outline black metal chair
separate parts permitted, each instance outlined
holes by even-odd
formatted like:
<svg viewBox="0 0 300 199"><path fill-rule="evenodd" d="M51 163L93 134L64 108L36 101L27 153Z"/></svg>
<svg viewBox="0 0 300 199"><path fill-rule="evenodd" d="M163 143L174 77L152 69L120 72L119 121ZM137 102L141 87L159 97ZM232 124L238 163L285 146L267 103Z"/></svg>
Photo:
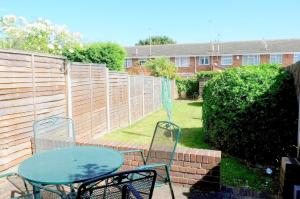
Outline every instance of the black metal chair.
<svg viewBox="0 0 300 199"><path fill-rule="evenodd" d="M155 170L150 170L144 169L146 170L134 170L122 172L115 173L107 175L97 178L85 182L79 187L77 195L77 199L151 199L153 192L157 175Z"/></svg>
<svg viewBox="0 0 300 199"><path fill-rule="evenodd" d="M143 153L143 150L136 150L120 151L123 153L140 153L144 164L144 165L137 168L142 169L156 169L158 177L158 181L169 184L169 186L172 198L174 199L175 197L173 189L171 182L170 171L173 161L176 149L177 144L181 135L181 131L180 127L173 123L165 121L159 121L156 125L152 140L150 145L146 159ZM162 160L156 157L154 151L162 151L165 153L165 157Z"/></svg>

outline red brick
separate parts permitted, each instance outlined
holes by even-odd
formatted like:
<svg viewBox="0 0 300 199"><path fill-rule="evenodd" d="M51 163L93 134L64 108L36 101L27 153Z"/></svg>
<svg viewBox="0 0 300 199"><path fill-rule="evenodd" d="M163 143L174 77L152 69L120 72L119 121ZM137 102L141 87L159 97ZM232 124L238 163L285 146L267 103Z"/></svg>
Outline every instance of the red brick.
<svg viewBox="0 0 300 199"><path fill-rule="evenodd" d="M185 154L184 155L184 161L189 162L190 162L190 155L191 154L187 153Z"/></svg>
<svg viewBox="0 0 300 199"><path fill-rule="evenodd" d="M195 168L188 168L188 173L196 174L197 169Z"/></svg>
<svg viewBox="0 0 300 199"><path fill-rule="evenodd" d="M184 175L185 174L178 172L172 172L170 173L171 177L182 177L183 179Z"/></svg>
<svg viewBox="0 0 300 199"><path fill-rule="evenodd" d="M197 183L199 181L192 179L188 179L188 183L189 185L193 185Z"/></svg>
<svg viewBox="0 0 300 199"><path fill-rule="evenodd" d="M139 166L139 163L136 161L131 161L131 166Z"/></svg>
<svg viewBox="0 0 300 199"><path fill-rule="evenodd" d="M186 167L190 167L190 162L185 162L187 161L183 162L183 166Z"/></svg>
<svg viewBox="0 0 300 199"><path fill-rule="evenodd" d="M196 156L196 160L198 163L202 163L202 155L197 154Z"/></svg>
<svg viewBox="0 0 300 199"><path fill-rule="evenodd" d="M175 165L171 166L171 171L179 171L179 167Z"/></svg>
<svg viewBox="0 0 300 199"><path fill-rule="evenodd" d="M183 161L174 161L173 164L179 166L183 166Z"/></svg>
<svg viewBox="0 0 300 199"><path fill-rule="evenodd" d="M190 167L195 168L201 168L201 163L190 163Z"/></svg>
<svg viewBox="0 0 300 199"><path fill-rule="evenodd" d="M196 162L196 154L190 154L190 162Z"/></svg>
<svg viewBox="0 0 300 199"><path fill-rule="evenodd" d="M202 163L201 168L208 170L210 170L217 166L219 165L217 165L212 163L210 164L203 164Z"/></svg>
<svg viewBox="0 0 300 199"><path fill-rule="evenodd" d="M197 174L206 175L209 171L205 169L197 169L196 172Z"/></svg>

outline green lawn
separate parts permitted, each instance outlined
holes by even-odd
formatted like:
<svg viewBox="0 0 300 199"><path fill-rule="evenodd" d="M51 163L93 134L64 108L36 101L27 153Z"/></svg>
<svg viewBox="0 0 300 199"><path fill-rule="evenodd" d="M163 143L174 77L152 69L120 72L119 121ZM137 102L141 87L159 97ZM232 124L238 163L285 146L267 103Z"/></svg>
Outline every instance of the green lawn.
<svg viewBox="0 0 300 199"><path fill-rule="evenodd" d="M173 119L174 123L178 124L182 129L182 135L179 143L179 147L202 148L213 149L208 144L204 142L202 123L202 102L187 100L182 100L180 101L175 101L174 106ZM223 154L221 166L221 180L223 184L233 186L246 186L256 190L268 190L272 189L272 179L264 175L263 172L257 169L251 168L241 161L235 158ZM165 110L159 110L128 127L113 132L104 136L101 139L113 141L134 143L141 144L149 144L151 140L154 128L157 121L162 120L166 120L167 116Z"/></svg>

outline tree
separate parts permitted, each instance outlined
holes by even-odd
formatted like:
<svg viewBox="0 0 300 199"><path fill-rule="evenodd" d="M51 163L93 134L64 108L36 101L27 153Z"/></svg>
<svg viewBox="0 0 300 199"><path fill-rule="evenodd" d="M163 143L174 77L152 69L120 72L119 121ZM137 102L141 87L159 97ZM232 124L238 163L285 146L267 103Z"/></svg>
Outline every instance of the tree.
<svg viewBox="0 0 300 199"><path fill-rule="evenodd" d="M164 57L160 57L162 58L152 59L148 60L145 64L145 66L151 70L151 74L155 76L168 77L166 78L174 79L176 76L176 72L177 72L175 64L173 63L168 59Z"/></svg>
<svg viewBox="0 0 300 199"><path fill-rule="evenodd" d="M167 36L153 36L151 37L143 40L139 40L139 42L135 44L137 45L135 46L142 45L155 45L172 44L176 44L176 41L175 41L169 37Z"/></svg>
<svg viewBox="0 0 300 199"><path fill-rule="evenodd" d="M75 48L73 52L68 51L64 51L63 55L67 57L70 60L75 62L96 63L102 64L106 64L106 67L110 70L115 70L120 71L124 70L124 60L125 62L126 53L125 49L119 45L115 43L107 42L103 42L105 43L94 43L87 45L83 48Z"/></svg>
<svg viewBox="0 0 300 199"><path fill-rule="evenodd" d="M11 48L23 50L27 50L40 52L61 55L64 49L71 50L72 52L73 48L82 46L81 43L81 33L72 33L64 26L53 24L48 20L42 19L38 19L34 21L30 22L23 17L17 17L13 15L7 15L9 16L0 17L0 48Z"/></svg>

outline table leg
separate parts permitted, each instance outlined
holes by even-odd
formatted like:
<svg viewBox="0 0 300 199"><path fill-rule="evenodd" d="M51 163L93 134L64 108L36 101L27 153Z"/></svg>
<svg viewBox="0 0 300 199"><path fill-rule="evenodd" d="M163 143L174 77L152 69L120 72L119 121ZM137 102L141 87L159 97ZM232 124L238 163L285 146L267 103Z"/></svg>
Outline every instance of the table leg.
<svg viewBox="0 0 300 199"><path fill-rule="evenodd" d="M34 199L41 199L40 190L41 189L37 186L33 186L33 189Z"/></svg>

